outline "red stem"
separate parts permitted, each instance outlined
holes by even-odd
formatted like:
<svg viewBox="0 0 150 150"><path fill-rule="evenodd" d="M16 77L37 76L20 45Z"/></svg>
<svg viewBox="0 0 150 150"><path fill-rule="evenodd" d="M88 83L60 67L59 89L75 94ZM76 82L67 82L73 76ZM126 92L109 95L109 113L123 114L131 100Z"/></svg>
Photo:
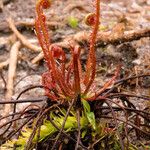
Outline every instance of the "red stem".
<svg viewBox="0 0 150 150"><path fill-rule="evenodd" d="M96 92L96 94L90 98L87 99L90 101L97 99L97 97L99 97L102 93L103 92L110 86L111 86L115 79L117 78L120 71L120 67L119 65L115 73L115 74L109 81L105 83L103 87L100 89L98 90L100 91Z"/></svg>
<svg viewBox="0 0 150 150"><path fill-rule="evenodd" d="M95 49L95 45L97 34L99 28L100 16L100 0L96 0L96 5L95 3L96 7L95 20L94 28L93 26L93 31L91 35L90 43L90 47L88 59L86 67L87 67L85 78L84 80L86 84L86 88L84 92L84 94L88 94L87 93L93 82L95 78L96 68L96 62Z"/></svg>
<svg viewBox="0 0 150 150"><path fill-rule="evenodd" d="M80 82L79 67L79 62L78 64L79 60L79 57L80 51L79 47L75 47L74 49L73 56L73 62L74 76L74 90L75 96L78 96L81 92Z"/></svg>
<svg viewBox="0 0 150 150"><path fill-rule="evenodd" d="M59 66L61 66L61 72L58 67L55 60L54 59L53 49L54 47L50 44L47 26L46 25L46 18L44 14L43 13L43 8L48 8L50 6L50 2L47 0L40 0L42 1L38 1L37 6L36 4L37 18L35 24L37 35L38 38L41 46L43 50L45 59L46 59L47 64L49 69L51 73L54 78L53 79L58 85L60 88L62 92L65 96L72 96L71 91L72 90L68 89L64 79L65 79L65 73L64 64L63 62L62 67L60 63ZM60 50L59 47L56 46L55 48L56 52L57 50L59 51ZM65 57L61 54L63 53L59 54L63 57Z"/></svg>

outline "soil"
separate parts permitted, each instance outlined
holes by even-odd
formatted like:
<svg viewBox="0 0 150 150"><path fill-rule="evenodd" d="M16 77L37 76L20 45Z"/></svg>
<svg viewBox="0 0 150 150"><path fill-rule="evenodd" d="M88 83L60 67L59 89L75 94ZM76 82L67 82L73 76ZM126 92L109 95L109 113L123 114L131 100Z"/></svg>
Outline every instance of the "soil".
<svg viewBox="0 0 150 150"><path fill-rule="evenodd" d="M136 75L145 74L150 74L150 37L145 37L138 40L134 40L127 42L121 43L117 45L113 45L109 44L104 47L97 47L96 55L97 57L97 74L96 81L99 82L99 86L102 86L112 75L117 65L122 64L121 76L126 77L136 74ZM101 21L102 31L107 31L118 32L118 34L123 34L117 31L118 26L120 30L123 24L123 31L136 31L142 29L149 29L150 25L150 0L103 0L101 7ZM88 31L89 33L90 28L84 22L84 17L89 13L93 11L91 4L91 0L55 0L49 10L46 10L47 20L53 24L49 27L49 31L51 38L52 43L59 43L63 41L63 39L70 40L66 38L71 35L74 35L81 31ZM7 18L12 17L15 23L24 22L29 23L34 21L35 17L35 0L12 0L8 1L6 0L2 0L3 6L0 5L0 63L8 59L9 57L10 51L12 44L9 39L13 32L9 28L7 21L6 22ZM32 64L32 59L38 55L38 52L34 52L29 49L23 46L19 51L19 58L17 63L17 67L16 74L14 81L14 91L12 99L15 99L22 90L33 85L41 85L41 74L46 71L45 62L42 60L35 64ZM128 84L128 88L126 92L143 95L150 97L150 77L145 77L145 78L127 83ZM34 25L30 26L23 24L17 26L18 29L24 36L33 41L33 43L38 45L34 30ZM5 98L7 79L8 69L8 65L1 69L0 70L1 74L0 81L0 101L3 101ZM38 97L44 95L44 91L40 89L36 89L25 93L21 98L29 98ZM132 98L130 100L136 104L137 108L143 109L150 106L148 103L143 100ZM71 16L78 19L78 24L76 28L72 28L69 24L68 20ZM82 59L84 63L86 58L88 48L82 51ZM19 111L26 106L26 104L19 104L17 108ZM3 111L3 107L4 106L0 105L0 115ZM86 43L82 43L81 41L80 45L83 46L88 44ZM67 54L68 58L71 55ZM67 48L64 49L68 52Z"/></svg>

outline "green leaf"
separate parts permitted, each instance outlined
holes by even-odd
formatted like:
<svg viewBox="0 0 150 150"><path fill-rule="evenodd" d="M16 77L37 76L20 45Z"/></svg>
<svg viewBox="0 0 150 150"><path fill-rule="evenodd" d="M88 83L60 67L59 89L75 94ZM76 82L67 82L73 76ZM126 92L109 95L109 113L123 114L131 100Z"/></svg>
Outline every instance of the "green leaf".
<svg viewBox="0 0 150 150"><path fill-rule="evenodd" d="M114 150L120 150L120 144L116 141L115 140L114 146Z"/></svg>
<svg viewBox="0 0 150 150"><path fill-rule="evenodd" d="M81 134L81 138L84 138L87 132L87 130L83 130Z"/></svg>
<svg viewBox="0 0 150 150"><path fill-rule="evenodd" d="M82 100L82 102L85 113L90 112L90 107L89 103L85 100Z"/></svg>
<svg viewBox="0 0 150 150"><path fill-rule="evenodd" d="M44 120L43 123L40 128L40 136L38 140L37 138L38 133L37 131L32 141L33 145L33 148L36 142L40 142L46 138L47 136L51 136L58 131L57 130L54 126L53 126L49 120ZM8 143L2 144L3 148L7 148L7 150L10 148L14 148L13 147L14 142L17 146L17 149L15 150L23 150L25 145L29 138L32 132L32 129L30 128L24 128L22 132L21 132L22 134L18 139L14 139L14 140ZM77 119L75 113L74 113L75 111L73 110L70 116L70 113L69 116L67 118L64 129L65 131L66 132L73 131L77 129ZM53 110L50 114L50 116L54 123L60 128L61 128L66 114L64 113L66 113L64 109L63 108L61 112L59 108L59 112L61 113L57 113L60 115L55 115L55 113L53 113ZM82 115L80 119L81 129L86 129L86 128L89 124L89 122L85 113L82 113ZM89 110L90 110L90 106L86 108ZM86 133L83 133L83 137L85 135ZM34 123L32 124L35 124L35 120ZM1 150L1 146L0 148Z"/></svg>
<svg viewBox="0 0 150 150"><path fill-rule="evenodd" d="M21 133L23 137L27 138L31 135L32 131L31 129L25 128L24 129Z"/></svg>
<svg viewBox="0 0 150 150"><path fill-rule="evenodd" d="M14 148L13 149L15 141L14 140L12 141L8 141L0 147L1 150L13 150Z"/></svg>
<svg viewBox="0 0 150 150"><path fill-rule="evenodd" d="M95 116L93 112L89 112L88 114L87 112L87 117L89 122L94 130L96 130L96 125Z"/></svg>
<svg viewBox="0 0 150 150"><path fill-rule="evenodd" d="M78 19L76 18L71 16L71 17L68 18L68 23L72 28L76 28L78 25Z"/></svg>
<svg viewBox="0 0 150 150"><path fill-rule="evenodd" d="M51 123L47 123L47 124L41 126L40 131L40 137L39 141L43 141L41 140L46 139L44 138L48 136L51 135L57 131L58 130L54 127L53 126ZM37 134L35 138L34 137L34 142L36 142L37 138Z"/></svg>

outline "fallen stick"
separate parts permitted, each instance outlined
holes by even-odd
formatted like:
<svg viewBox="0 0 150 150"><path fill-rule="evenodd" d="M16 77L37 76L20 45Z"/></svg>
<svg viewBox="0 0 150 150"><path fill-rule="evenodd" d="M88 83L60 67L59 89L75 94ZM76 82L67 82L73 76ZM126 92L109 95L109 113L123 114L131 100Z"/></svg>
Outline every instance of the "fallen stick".
<svg viewBox="0 0 150 150"><path fill-rule="evenodd" d="M14 84L14 80L16 72L17 60L18 52L21 46L21 42L19 41L18 41L14 43L10 51L9 65L8 72L8 76L6 90L5 99L7 100L11 100L11 98L13 94L13 91L14 87L13 89ZM4 106L4 116L9 114L11 111L11 106L12 105L8 104Z"/></svg>
<svg viewBox="0 0 150 150"><path fill-rule="evenodd" d="M35 20L33 18L32 20L26 21L21 20L19 21L15 21L15 23L14 23L17 29L18 28L25 27L29 28L33 28L35 24ZM54 21L48 21L46 22L48 27L51 29L58 28L56 27L61 27L64 25L62 23ZM9 31L9 26L7 22L2 22L0 25L0 32L3 31L1 32L6 31L4 32Z"/></svg>
<svg viewBox="0 0 150 150"><path fill-rule="evenodd" d="M29 103L29 102L33 103L45 101L47 100L47 97L45 96L40 96L42 97L39 97L35 98L37 97L33 98L26 99L16 100L8 100L10 101L4 100L2 100L1 99L0 104L6 104L4 105L8 104L12 104L23 103Z"/></svg>
<svg viewBox="0 0 150 150"><path fill-rule="evenodd" d="M0 1L0 12L4 11L3 10L4 5L3 7L3 1Z"/></svg>
<svg viewBox="0 0 150 150"><path fill-rule="evenodd" d="M37 52L41 51L41 48L38 46L31 44L26 38L26 37L21 34L17 29L14 22L11 18L8 18L7 21L9 25L10 28L21 42L23 45L31 50L35 51L39 51Z"/></svg>
<svg viewBox="0 0 150 150"><path fill-rule="evenodd" d="M8 59L5 61L0 63L0 70L7 66L9 63L9 59Z"/></svg>
<svg viewBox="0 0 150 150"><path fill-rule="evenodd" d="M148 29L140 29L128 31L125 31L120 37L120 34L118 34L118 35L113 32L109 31L105 32L99 32L97 38L97 46L99 46L103 47L109 45L107 44L118 45L125 42L130 42L136 40L138 40L144 37L150 37L150 28L146 28ZM87 42L90 35L91 34L85 31L80 31L82 32L79 32L72 37L75 41L80 42L78 43L85 41Z"/></svg>
<svg viewBox="0 0 150 150"><path fill-rule="evenodd" d="M106 35L98 36L98 43L97 41L98 46L105 46L109 44L116 45L118 45L122 43L129 42L136 40L139 40L144 37L150 37L150 28L148 29L142 29L129 31L125 31L123 35L118 37L114 37L113 34L108 35L110 36Z"/></svg>
<svg viewBox="0 0 150 150"><path fill-rule="evenodd" d="M53 44L64 48L70 48L70 45L75 45L79 44L71 39L67 38L61 42L55 43ZM43 59L44 55L43 52L40 52L36 57L31 60L31 63L34 64L38 63L39 61Z"/></svg>
<svg viewBox="0 0 150 150"><path fill-rule="evenodd" d="M42 60L44 56L43 52L40 52L31 62L32 64L36 64L37 63L41 60Z"/></svg>
<svg viewBox="0 0 150 150"><path fill-rule="evenodd" d="M122 43L131 41L138 40L144 37L150 37L150 28L148 29L142 29L138 30L126 31L122 34L115 34L115 33L110 31L106 32L99 32L97 38L97 44L95 45L99 46L104 47L108 45L108 44L117 45L121 44ZM63 40L64 41L57 43L53 43L64 48L68 48L70 47L69 43L81 43L85 41L86 42L88 41L90 34L90 33L86 31L82 31L75 34L76 35L71 35ZM43 55L42 52L38 54L31 62L34 64L43 59Z"/></svg>

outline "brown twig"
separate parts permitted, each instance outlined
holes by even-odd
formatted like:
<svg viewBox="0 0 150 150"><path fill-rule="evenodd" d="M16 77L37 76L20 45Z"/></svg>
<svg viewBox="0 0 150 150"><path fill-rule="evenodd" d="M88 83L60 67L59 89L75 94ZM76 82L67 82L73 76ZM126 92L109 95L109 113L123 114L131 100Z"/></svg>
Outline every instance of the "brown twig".
<svg viewBox="0 0 150 150"><path fill-rule="evenodd" d="M78 45L78 43L73 40L71 36L69 37L68 35L68 37L64 39L64 40L60 42L55 43L53 44L61 47L64 48L68 49L66 48L70 48L70 45ZM34 58L33 59L31 62L34 64L38 63L38 62L44 58L44 56L43 52L41 52Z"/></svg>
<svg viewBox="0 0 150 150"><path fill-rule="evenodd" d="M70 10L72 10L76 8L80 9L78 10L83 10L87 12L89 12L89 11L85 6L85 2L81 0L79 1L75 1L69 2L63 10L63 12L67 13L72 11Z"/></svg>
<svg viewBox="0 0 150 150"><path fill-rule="evenodd" d="M142 75L136 75L138 76L135 75L128 77L118 80L115 82L114 83L114 84L108 91L103 94L103 96L107 96L110 97L107 95L111 94L110 95L115 93L110 93L114 91L112 90L116 90L114 89L116 88L123 84L123 83L129 81L127 80L132 80L136 78L140 78L150 76L150 74L144 74ZM142 96L132 95L129 96L128 94L128 97L136 97L144 99L149 99L149 97L145 96L146 97ZM114 94L120 94L118 93L114 92L116 93Z"/></svg>
<svg viewBox="0 0 150 150"><path fill-rule="evenodd" d="M19 120L20 119L24 119L22 117L26 112L29 108L30 107L37 107L38 109L41 108L37 105L35 104L31 104L29 105L22 110L23 111L19 113L21 114L17 114L20 115L18 117L14 118L15 116L16 115L11 115L14 117L10 120L14 122L12 122L8 121L7 125L8 124L10 125L5 129L1 135L3 135L9 130L13 123L13 127L17 126L16 125L16 122L17 120L14 119L19 118L17 119ZM31 117L29 116L24 116L24 118ZM15 129L17 128L13 129L16 131ZM4 117L3 116L3 118L4 118ZM5 123L4 122L4 124L5 124ZM11 132L11 134L12 134L12 133ZM9 133L9 135L10 135L10 134ZM14 121L13 121L13 120L14 120Z"/></svg>
<svg viewBox="0 0 150 150"><path fill-rule="evenodd" d="M99 32L97 38L97 46L102 46L102 47L107 45L110 44L117 45L122 43L131 41L138 40L141 38L146 37L150 37L150 28L146 28L148 29L142 29L129 31L125 31L124 34L117 36L115 36L113 32L107 31L109 32ZM73 39L77 41L77 42L88 41L89 35L89 33L85 31L82 31L78 33L73 36Z"/></svg>
<svg viewBox="0 0 150 150"><path fill-rule="evenodd" d="M77 117L78 131L77 142L76 143L75 150L78 150L79 145L80 141L81 132L80 121L80 110L78 109L76 113L77 113Z"/></svg>
<svg viewBox="0 0 150 150"><path fill-rule="evenodd" d="M0 70L7 66L9 63L9 59L8 59L5 61L0 63Z"/></svg>
<svg viewBox="0 0 150 150"><path fill-rule="evenodd" d="M115 98L123 96L128 97L134 97L139 98L144 100L148 100L149 102L150 98L149 96L142 96L133 94L119 93L111 93L113 94L109 94L108 97L114 97Z"/></svg>
<svg viewBox="0 0 150 150"><path fill-rule="evenodd" d="M35 117L37 117L35 116L39 113L37 112L30 117L28 118L27 116L27 120L18 128L12 133L14 134L9 134L9 135L6 139L6 141L10 140L10 138L22 129L24 125L25 126L28 122L29 124L29 121L33 119Z"/></svg>
<svg viewBox="0 0 150 150"><path fill-rule="evenodd" d="M64 120L62 124L62 126L59 132L53 145L51 149L52 150L54 150L62 133L63 129L64 131L65 124L71 110L71 108L72 108L74 103L76 99L73 99L66 113Z"/></svg>
<svg viewBox="0 0 150 150"><path fill-rule="evenodd" d="M8 115L1 117L0 120L13 116L18 115L21 113L19 112L15 112L17 113L12 113Z"/></svg>
<svg viewBox="0 0 150 150"><path fill-rule="evenodd" d="M44 58L44 56L43 52L40 52L31 62L31 63L36 64L37 63Z"/></svg>
<svg viewBox="0 0 150 150"><path fill-rule="evenodd" d="M29 150L31 148L32 140L34 137L36 133L36 131L40 126L41 120L43 122L44 117L45 113L45 111L49 110L50 108L51 110L51 107L48 109L44 111L44 112L43 114L43 110L45 107L44 105L40 110L36 119L35 126L34 126L31 134L24 148L24 150Z"/></svg>
<svg viewBox="0 0 150 150"><path fill-rule="evenodd" d="M26 37L21 34L17 29L13 20L11 19L13 18L8 18L7 21L11 30L14 32L17 37L25 47L29 48L30 50L37 51L41 51L41 48L38 46L31 44L26 38Z"/></svg>
<svg viewBox="0 0 150 150"><path fill-rule="evenodd" d="M48 100L47 99L47 97L45 96L38 98L33 98L18 100L19 101L14 100L6 101L7 100L3 101L0 101L0 104L10 104L23 103L27 103L31 102L34 103L44 101Z"/></svg>
<svg viewBox="0 0 150 150"><path fill-rule="evenodd" d="M110 107L111 112L116 125L116 129L118 130L116 130L118 135L121 147L121 150L122 150L126 149L124 148L124 144L120 133L119 130L119 124L118 124L116 115L111 105L108 101L108 98L107 101L104 102L109 106L107 107Z"/></svg>
<svg viewBox="0 0 150 150"><path fill-rule="evenodd" d="M77 141L66 133L67 132L62 131L63 134L68 138L74 142L77 143ZM60 132L61 129L57 126L51 118L49 118L49 120L54 127ZM83 149L87 150L87 148L83 145L80 143L79 144L82 148Z"/></svg>
<svg viewBox="0 0 150 150"><path fill-rule="evenodd" d="M17 58L19 49L21 46L21 44L18 40L12 47L10 53L9 65L8 72L8 77L7 81L6 92L5 99L7 100L11 100L11 98L13 94L14 79L15 77L16 72ZM5 105L4 110L4 115L10 114L9 113L11 109L11 105L9 104L7 105Z"/></svg>
<svg viewBox="0 0 150 150"><path fill-rule="evenodd" d="M150 116L150 113L147 112L142 110L130 108L128 107L123 107L123 109L121 107L117 107L113 106L111 107L115 110L113 111L122 111L124 109L126 110L137 114L144 118L145 116L142 114L148 115L146 116ZM99 110L103 110L104 109L109 110L111 109L107 106L101 106L103 107L98 107Z"/></svg>
<svg viewBox="0 0 150 150"><path fill-rule="evenodd" d="M46 106L45 108L46 105L42 105L44 106L41 108L39 113L37 117L36 116L35 126L34 126L31 134L26 145L25 146L24 150L26 150L30 149L32 143L32 139L33 139L37 129L39 126L39 122L42 118L43 120L43 118L47 113L48 112L52 109L59 106L59 104L56 104L52 106L46 109L45 110Z"/></svg>
<svg viewBox="0 0 150 150"><path fill-rule="evenodd" d="M4 5L3 7L3 1L0 1L0 12L4 11L3 10Z"/></svg>
<svg viewBox="0 0 150 150"><path fill-rule="evenodd" d="M16 28L26 27L29 28L33 28L35 24L35 20L33 19L31 19L28 21L19 20L21 21L15 21L15 24ZM63 26L63 24L59 22L53 21L47 21L47 26L52 29L54 28ZM0 25L0 31L2 31L6 30L6 32L9 28L9 24L8 26L7 22L2 22Z"/></svg>
<svg viewBox="0 0 150 150"><path fill-rule="evenodd" d="M110 31L104 32L99 32L97 36L97 46L107 46L109 44L117 45L122 43L131 41L138 40L144 37L150 37L150 28L145 28L147 29L142 29L127 31L123 32L125 33L121 35L120 34L117 36L113 34L115 33ZM67 36L67 39L70 39L71 42L71 40L73 41L77 41L75 42L81 43L85 41L88 42L88 41L90 34L89 32L85 31L81 31L73 35ZM67 41L65 38L63 41Z"/></svg>
<svg viewBox="0 0 150 150"><path fill-rule="evenodd" d="M124 78L119 80L114 83L115 84L117 84L128 81L128 80L132 80L138 78L146 77L150 76L150 74L144 74L140 75L136 75Z"/></svg>
<svg viewBox="0 0 150 150"><path fill-rule="evenodd" d="M2 128L9 124L11 124L16 121L21 119L25 119L20 117L24 114L20 115L21 116L17 117L16 118L4 123L0 125L0 128ZM0 134L3 135L5 133Z"/></svg>
<svg viewBox="0 0 150 150"><path fill-rule="evenodd" d="M143 130L142 129L131 122L130 123L128 120L127 125L134 127L133 128L138 130L141 131L141 132L149 137L150 137L150 133ZM115 118L112 116L107 116L109 115L105 116L101 116L102 118L113 119ZM117 120L121 122L125 123L127 122L122 119L116 117Z"/></svg>
<svg viewBox="0 0 150 150"><path fill-rule="evenodd" d="M0 71L0 76L4 84L4 89L6 89L6 85L7 85L5 78L2 71Z"/></svg>
<svg viewBox="0 0 150 150"><path fill-rule="evenodd" d="M16 99L16 101L19 99L22 94L29 90L36 88L43 88L43 86L34 86L30 87L24 90L20 93ZM12 116L11 120L13 120L16 113L16 104L18 103L14 103L13 114L15 114L10 116ZM12 123L9 123L9 125L2 134L6 134L4 133L8 131L7 130L11 127ZM5 123L7 121L5 120L1 123ZM5 118L5 116L9 116L7 114L2 118ZM9 105L10 105L10 104L9 103ZM1 125L1 124L0 123L0 125Z"/></svg>
<svg viewBox="0 0 150 150"><path fill-rule="evenodd" d="M32 89L39 88L45 88L43 86L39 85L34 85L36 86L32 86L28 88L27 88L20 92L16 99L17 102L18 100L21 96L22 94ZM16 111L16 104L18 103L14 103L13 113L17 112ZM12 116L12 118L13 118L13 117Z"/></svg>
<svg viewBox="0 0 150 150"><path fill-rule="evenodd" d="M103 47L109 45L107 44L117 45L122 43L131 41L138 40L144 37L150 37L150 29L148 28L149 29L144 29L128 31L124 32L125 33L121 36L115 36L113 32L107 31L109 32L102 32L98 33L97 40L97 46L99 46ZM77 33L74 35L70 35L61 42L57 44L63 46L61 47L69 48L69 42L75 43L81 43L85 41L88 42L88 41L90 34L86 31L81 31ZM44 55L41 52L39 55L35 57L32 61L33 64L36 63L42 59ZM69 38L69 41L67 44L66 40L67 42Z"/></svg>
<svg viewBox="0 0 150 150"><path fill-rule="evenodd" d="M37 75L41 75L43 73L39 72L38 73L34 73L28 74L20 78L14 85L15 88L22 80L23 80L28 77Z"/></svg>

